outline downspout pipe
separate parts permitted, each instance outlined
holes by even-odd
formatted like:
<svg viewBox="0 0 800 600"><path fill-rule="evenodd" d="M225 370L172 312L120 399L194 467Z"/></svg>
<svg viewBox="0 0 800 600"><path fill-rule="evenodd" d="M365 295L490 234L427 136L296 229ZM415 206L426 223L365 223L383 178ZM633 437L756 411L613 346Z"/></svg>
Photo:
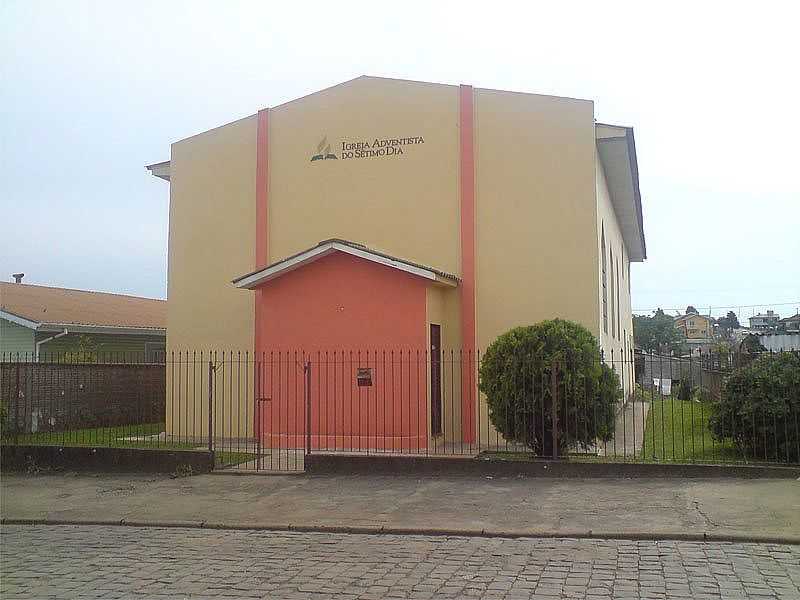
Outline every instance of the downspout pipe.
<svg viewBox="0 0 800 600"><path fill-rule="evenodd" d="M51 341L64 336L69 333L67 329L62 330L64 331L53 336L46 338L35 343L35 362L39 362L40 347L44 344Z"/></svg>

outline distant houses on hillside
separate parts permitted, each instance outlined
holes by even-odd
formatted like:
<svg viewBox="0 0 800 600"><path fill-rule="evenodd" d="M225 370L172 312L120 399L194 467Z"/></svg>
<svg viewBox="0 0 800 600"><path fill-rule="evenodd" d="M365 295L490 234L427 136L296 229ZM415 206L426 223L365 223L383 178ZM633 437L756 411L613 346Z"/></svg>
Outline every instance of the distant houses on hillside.
<svg viewBox="0 0 800 600"><path fill-rule="evenodd" d="M800 350L800 313L784 318L771 309L748 318L750 327L740 327L737 320L732 316L715 319L710 316L702 315L692 306L688 306L685 314L674 317L674 326L681 334L688 351L691 355L710 351L718 342L727 340L731 344L741 344L743 340L751 336L756 336L763 347L772 351L789 350ZM729 323L731 318L735 323Z"/></svg>
<svg viewBox="0 0 800 600"><path fill-rule="evenodd" d="M695 354L707 350L713 342L714 322L713 317L701 315L692 308L694 307L689 307L686 314L675 317L674 325L681 333L685 343L690 353Z"/></svg>
<svg viewBox="0 0 800 600"><path fill-rule="evenodd" d="M780 320L780 316L772 310L769 310L765 313L760 313L749 318L750 326L751 329L757 331L773 331L777 329Z"/></svg>
<svg viewBox="0 0 800 600"><path fill-rule="evenodd" d="M778 331L785 333L800 333L800 312L789 317L781 319L778 323Z"/></svg>
<svg viewBox="0 0 800 600"><path fill-rule="evenodd" d="M713 330L714 318L694 313L690 313L675 318L675 325L683 334L687 340L704 339L709 339L713 337Z"/></svg>

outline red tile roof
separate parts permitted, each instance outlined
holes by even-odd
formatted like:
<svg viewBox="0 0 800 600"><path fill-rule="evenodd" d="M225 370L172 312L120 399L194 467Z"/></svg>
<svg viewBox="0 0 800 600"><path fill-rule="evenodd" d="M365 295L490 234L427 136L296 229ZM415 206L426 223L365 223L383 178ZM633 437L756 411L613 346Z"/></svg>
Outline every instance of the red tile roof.
<svg viewBox="0 0 800 600"><path fill-rule="evenodd" d="M114 327L166 329L166 301L162 300L99 292L34 285L0 282L0 310L37 323Z"/></svg>

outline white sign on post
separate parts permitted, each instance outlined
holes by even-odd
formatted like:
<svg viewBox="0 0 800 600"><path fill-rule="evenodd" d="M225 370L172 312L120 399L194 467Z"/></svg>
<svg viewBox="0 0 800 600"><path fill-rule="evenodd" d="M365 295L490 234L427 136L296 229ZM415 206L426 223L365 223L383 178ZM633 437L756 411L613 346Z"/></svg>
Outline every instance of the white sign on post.
<svg viewBox="0 0 800 600"><path fill-rule="evenodd" d="M662 396L667 396L671 394L671 379L665 378L653 378L653 385L655 389L659 391Z"/></svg>

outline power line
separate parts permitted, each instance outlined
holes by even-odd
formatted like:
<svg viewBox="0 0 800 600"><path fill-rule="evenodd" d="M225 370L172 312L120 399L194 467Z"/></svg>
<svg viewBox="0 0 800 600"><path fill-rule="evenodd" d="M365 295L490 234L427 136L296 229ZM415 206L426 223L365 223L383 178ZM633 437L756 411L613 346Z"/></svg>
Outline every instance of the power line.
<svg viewBox="0 0 800 600"><path fill-rule="evenodd" d="M789 306L796 306L800 305L800 300L796 300L798 301L779 303L763 303L747 305L712 306L708 306L696 305L701 309L713 310L730 309L760 308L762 307ZM681 311L685 310L685 307L675 308L671 308L655 307L657 308L639 309L633 309L632 312L651 312L660 309L666 312L671 311Z"/></svg>

